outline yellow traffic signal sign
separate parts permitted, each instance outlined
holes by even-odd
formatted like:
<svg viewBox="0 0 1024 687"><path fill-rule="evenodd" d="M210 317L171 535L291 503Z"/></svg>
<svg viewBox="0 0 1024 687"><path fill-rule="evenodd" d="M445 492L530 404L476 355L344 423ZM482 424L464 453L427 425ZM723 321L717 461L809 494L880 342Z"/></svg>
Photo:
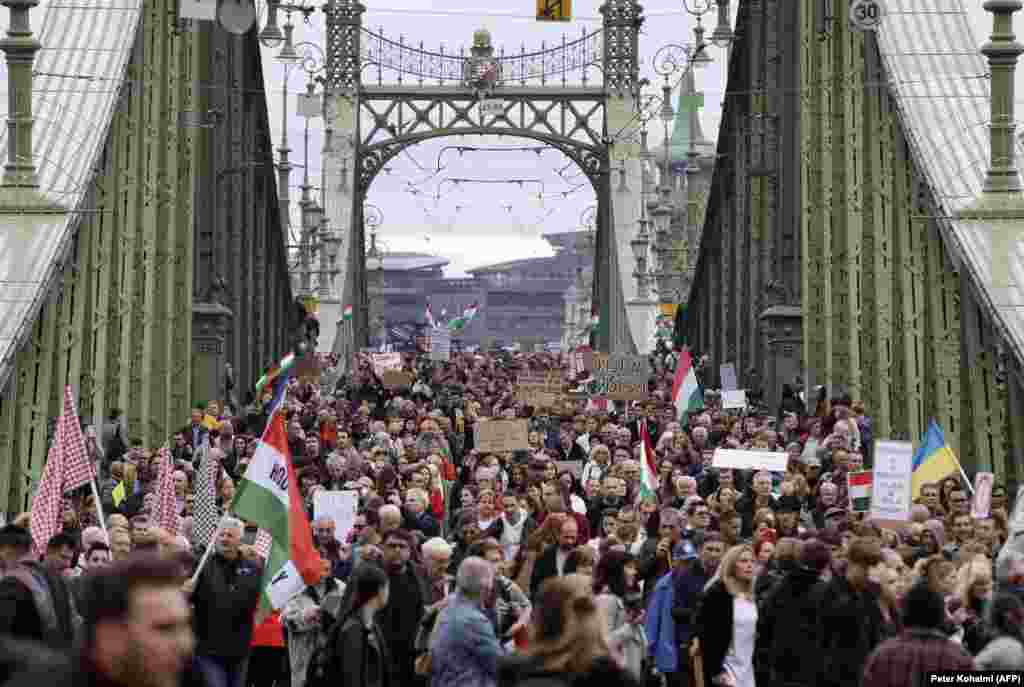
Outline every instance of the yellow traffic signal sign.
<svg viewBox="0 0 1024 687"><path fill-rule="evenodd" d="M536 0L537 4L536 17L538 21L570 21L572 14L572 5L571 0Z"/></svg>

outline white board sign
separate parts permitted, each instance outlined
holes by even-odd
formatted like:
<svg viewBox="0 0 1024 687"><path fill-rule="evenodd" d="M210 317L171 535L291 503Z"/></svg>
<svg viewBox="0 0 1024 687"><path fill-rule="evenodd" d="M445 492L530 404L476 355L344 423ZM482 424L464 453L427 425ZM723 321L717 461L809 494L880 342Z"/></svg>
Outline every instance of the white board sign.
<svg viewBox="0 0 1024 687"><path fill-rule="evenodd" d="M450 360L451 340L451 335L448 329L437 328L430 331L430 351L429 358L430 360L446 362Z"/></svg>
<svg viewBox="0 0 1024 687"><path fill-rule="evenodd" d="M903 522L909 521L912 501L913 444L909 442L891 441L876 441L874 445L874 459L872 499L870 519Z"/></svg>
<svg viewBox="0 0 1024 687"><path fill-rule="evenodd" d="M358 508L359 494L355 491L331 491L319 490L314 495L314 520L324 516L333 518L335 523L335 537L339 543L344 543L353 527Z"/></svg>
<svg viewBox="0 0 1024 687"><path fill-rule="evenodd" d="M972 501L971 517L977 519L984 519L989 517L991 508L991 495L995 477L993 473L989 472L979 472L975 474L974 489L974 497Z"/></svg>
<svg viewBox="0 0 1024 687"><path fill-rule="evenodd" d="M753 469L758 470L762 469L774 472L785 472L788 461L788 454L783 452L723 449L719 448L715 450L712 462L712 466L716 468L725 468L749 470Z"/></svg>
<svg viewBox="0 0 1024 687"><path fill-rule="evenodd" d="M722 394L722 410L735 409L743 409L747 407L747 403L746 390L735 390L727 391L723 389Z"/></svg>
<svg viewBox="0 0 1024 687"><path fill-rule="evenodd" d="M721 388L723 392L729 391L733 391L737 389L737 380L735 366L733 363L723 363L720 367Z"/></svg>
<svg viewBox="0 0 1024 687"><path fill-rule="evenodd" d="M386 370L400 370L402 367L402 357L401 353L374 353L371 354L374 371L377 376L382 376Z"/></svg>

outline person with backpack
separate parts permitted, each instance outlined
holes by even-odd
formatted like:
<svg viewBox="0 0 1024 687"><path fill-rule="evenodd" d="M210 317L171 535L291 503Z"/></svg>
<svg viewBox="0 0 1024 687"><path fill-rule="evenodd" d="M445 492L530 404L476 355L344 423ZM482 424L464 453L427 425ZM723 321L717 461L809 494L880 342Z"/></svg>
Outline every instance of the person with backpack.
<svg viewBox="0 0 1024 687"><path fill-rule="evenodd" d="M315 651L310 661L306 676L305 687L399 687L393 672L393 664L386 640L376 617L379 611L387 605L390 590L388 576L383 570L374 564L363 562L354 570L347 589L346 602L337 620L331 628L326 643Z"/></svg>
<svg viewBox="0 0 1024 687"><path fill-rule="evenodd" d="M320 546L319 551L323 569L323 575L320 582L307 588L288 602L282 615L282 623L287 635L287 642L291 671L291 687L305 687L310 662L318 647L327 643L329 630L336 621L345 589L345 585L330 575L331 562L325 549Z"/></svg>

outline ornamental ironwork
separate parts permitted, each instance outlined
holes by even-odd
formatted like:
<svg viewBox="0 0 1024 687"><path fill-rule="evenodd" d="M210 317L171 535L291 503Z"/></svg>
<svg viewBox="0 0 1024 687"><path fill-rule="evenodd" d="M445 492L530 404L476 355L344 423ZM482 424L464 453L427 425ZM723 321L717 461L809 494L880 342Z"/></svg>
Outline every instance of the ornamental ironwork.
<svg viewBox="0 0 1024 687"><path fill-rule="evenodd" d="M385 36L382 29L375 31L363 28L360 42L363 69L371 82L381 85L387 82L447 85L464 84L483 67L492 87L554 83L587 85L593 83L602 84L603 30L582 33L581 37L571 41L563 35L560 43L550 48L544 45L537 51L527 52L524 45L518 53L508 54L499 48L496 55L480 56L472 54L467 56L463 50L449 52L443 45L436 50L425 49L423 41L416 45L406 42L402 35L396 40Z"/></svg>

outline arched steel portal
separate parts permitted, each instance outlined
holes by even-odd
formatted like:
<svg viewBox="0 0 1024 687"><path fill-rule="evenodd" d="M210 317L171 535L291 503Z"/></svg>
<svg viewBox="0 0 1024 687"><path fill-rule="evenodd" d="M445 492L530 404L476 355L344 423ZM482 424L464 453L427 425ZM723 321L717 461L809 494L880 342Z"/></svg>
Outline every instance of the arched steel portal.
<svg viewBox="0 0 1024 687"><path fill-rule="evenodd" d="M559 150L578 164L595 189L598 203L593 299L600 309L599 349L612 350L634 348L625 321L625 304L613 236L612 197L610 183L611 155L620 122L632 114L639 87L637 45L643 10L632 0L609 0L601 9L604 19L602 30L539 52L496 53L486 30L476 31L469 55L427 51L362 28L363 6L351 0L334 0L326 6L328 38L325 115L332 139L342 142L325 150L325 163L332 154L339 164L340 184L329 186L336 203L349 205L332 213L350 228L344 301L356 304L353 332L356 345L366 344L368 331L362 207L371 182L388 161L410 146L433 138L457 135L495 135L535 139ZM364 74L369 74L374 84L364 83Z"/></svg>

